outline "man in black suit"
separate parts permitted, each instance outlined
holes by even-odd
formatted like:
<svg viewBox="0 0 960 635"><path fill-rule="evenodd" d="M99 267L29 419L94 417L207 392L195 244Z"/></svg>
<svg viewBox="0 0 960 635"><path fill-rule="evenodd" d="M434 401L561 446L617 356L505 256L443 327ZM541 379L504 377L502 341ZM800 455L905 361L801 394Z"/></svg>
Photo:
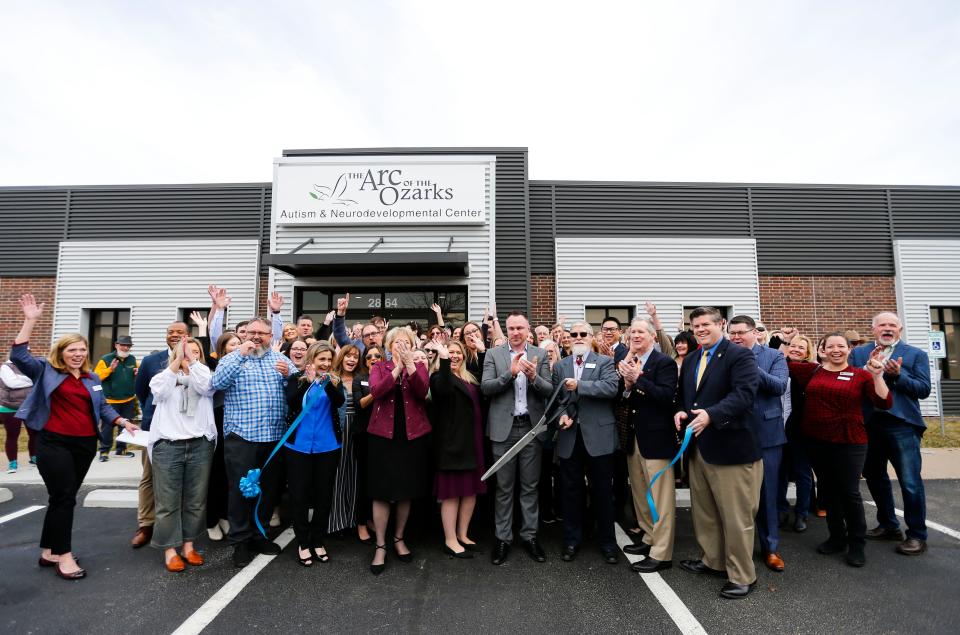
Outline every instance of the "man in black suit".
<svg viewBox="0 0 960 635"><path fill-rule="evenodd" d="M682 560L681 567L688 571L730 578L720 591L721 598L736 599L747 596L756 584L756 573L752 557L755 535L754 519L757 513L763 473L760 444L750 416L759 384L756 358L750 350L732 344L723 337L724 319L715 307L699 307L691 313L691 327L701 349L687 355L682 365L677 400L678 410L674 418L677 431L685 423L693 428L695 437L690 452L690 486L695 537L703 553L699 560Z"/></svg>
<svg viewBox="0 0 960 635"><path fill-rule="evenodd" d="M632 448L625 448L635 511L639 525L644 530L643 545L629 545L623 549L626 553L647 555L647 558L631 565L635 571L650 573L671 567L675 528L675 484L672 471L661 475L653 485L651 493L659 515L658 521L654 523L646 498L649 483L655 474L668 466L678 447L677 433L673 424L674 404L678 380L676 363L669 357L655 350L656 330L647 320L636 319L631 322L628 332L629 350L617 367L622 379L622 399L628 408L629 419L635 432Z"/></svg>

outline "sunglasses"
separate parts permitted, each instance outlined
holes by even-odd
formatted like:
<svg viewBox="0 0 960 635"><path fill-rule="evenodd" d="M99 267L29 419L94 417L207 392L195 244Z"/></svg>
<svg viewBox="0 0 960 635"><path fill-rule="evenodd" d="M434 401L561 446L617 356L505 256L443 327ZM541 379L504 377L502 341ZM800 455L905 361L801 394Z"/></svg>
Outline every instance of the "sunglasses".
<svg viewBox="0 0 960 635"><path fill-rule="evenodd" d="M582 331L584 332L570 332L570 335L575 338L583 338L587 337L592 334L588 332Z"/></svg>
<svg viewBox="0 0 960 635"><path fill-rule="evenodd" d="M382 359L382 355L374 353L365 356L365 360L378 359Z"/></svg>

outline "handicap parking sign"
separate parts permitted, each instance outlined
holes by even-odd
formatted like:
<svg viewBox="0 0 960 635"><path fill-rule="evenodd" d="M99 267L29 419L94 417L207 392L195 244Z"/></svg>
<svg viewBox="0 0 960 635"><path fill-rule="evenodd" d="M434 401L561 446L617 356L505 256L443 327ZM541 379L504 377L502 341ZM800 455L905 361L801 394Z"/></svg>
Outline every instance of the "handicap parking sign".
<svg viewBox="0 0 960 635"><path fill-rule="evenodd" d="M928 353L931 359L942 359L946 357L946 345L944 332L940 331L928 331Z"/></svg>

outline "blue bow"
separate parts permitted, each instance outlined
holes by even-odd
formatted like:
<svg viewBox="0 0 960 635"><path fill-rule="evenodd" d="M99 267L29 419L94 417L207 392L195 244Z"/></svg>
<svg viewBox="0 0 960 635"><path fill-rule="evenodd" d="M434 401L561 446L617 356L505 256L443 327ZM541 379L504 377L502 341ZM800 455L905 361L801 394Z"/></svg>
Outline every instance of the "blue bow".
<svg viewBox="0 0 960 635"><path fill-rule="evenodd" d="M693 434L693 430L692 426L688 426L685 431L685 435L680 448L677 454L667 466L656 473L651 480L647 489L646 496L647 502L651 513L652 519L654 523L658 522L659 516L651 493L653 485L656 481L664 472L672 467L681 457L687 448L691 439Z"/></svg>
<svg viewBox="0 0 960 635"><path fill-rule="evenodd" d="M259 484L261 470L257 468L249 470L246 476L241 478L239 485L242 495L246 498L252 498L257 496L262 492Z"/></svg>

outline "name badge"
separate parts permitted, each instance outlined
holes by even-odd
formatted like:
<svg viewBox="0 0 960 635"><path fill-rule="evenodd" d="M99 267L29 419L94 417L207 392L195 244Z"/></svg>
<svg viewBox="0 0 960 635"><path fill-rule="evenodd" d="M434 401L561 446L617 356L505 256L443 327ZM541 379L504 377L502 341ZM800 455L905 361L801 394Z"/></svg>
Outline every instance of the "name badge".
<svg viewBox="0 0 960 635"><path fill-rule="evenodd" d="M842 376L847 376L851 377L855 375L854 374L853 372L846 371L844 372L840 372L839 375Z"/></svg>
<svg viewBox="0 0 960 635"><path fill-rule="evenodd" d="M369 386L369 383L370 382L361 380L360 385L363 386Z"/></svg>
<svg viewBox="0 0 960 635"><path fill-rule="evenodd" d="M596 363L587 363L583 366L588 369L592 369L596 368Z"/></svg>
<svg viewBox="0 0 960 635"><path fill-rule="evenodd" d="M852 377L842 376L838 376L837 379L841 381L851 381L852 379Z"/></svg>
<svg viewBox="0 0 960 635"><path fill-rule="evenodd" d="M93 391L102 391L102 386L100 385L94 385L92 388Z"/></svg>

